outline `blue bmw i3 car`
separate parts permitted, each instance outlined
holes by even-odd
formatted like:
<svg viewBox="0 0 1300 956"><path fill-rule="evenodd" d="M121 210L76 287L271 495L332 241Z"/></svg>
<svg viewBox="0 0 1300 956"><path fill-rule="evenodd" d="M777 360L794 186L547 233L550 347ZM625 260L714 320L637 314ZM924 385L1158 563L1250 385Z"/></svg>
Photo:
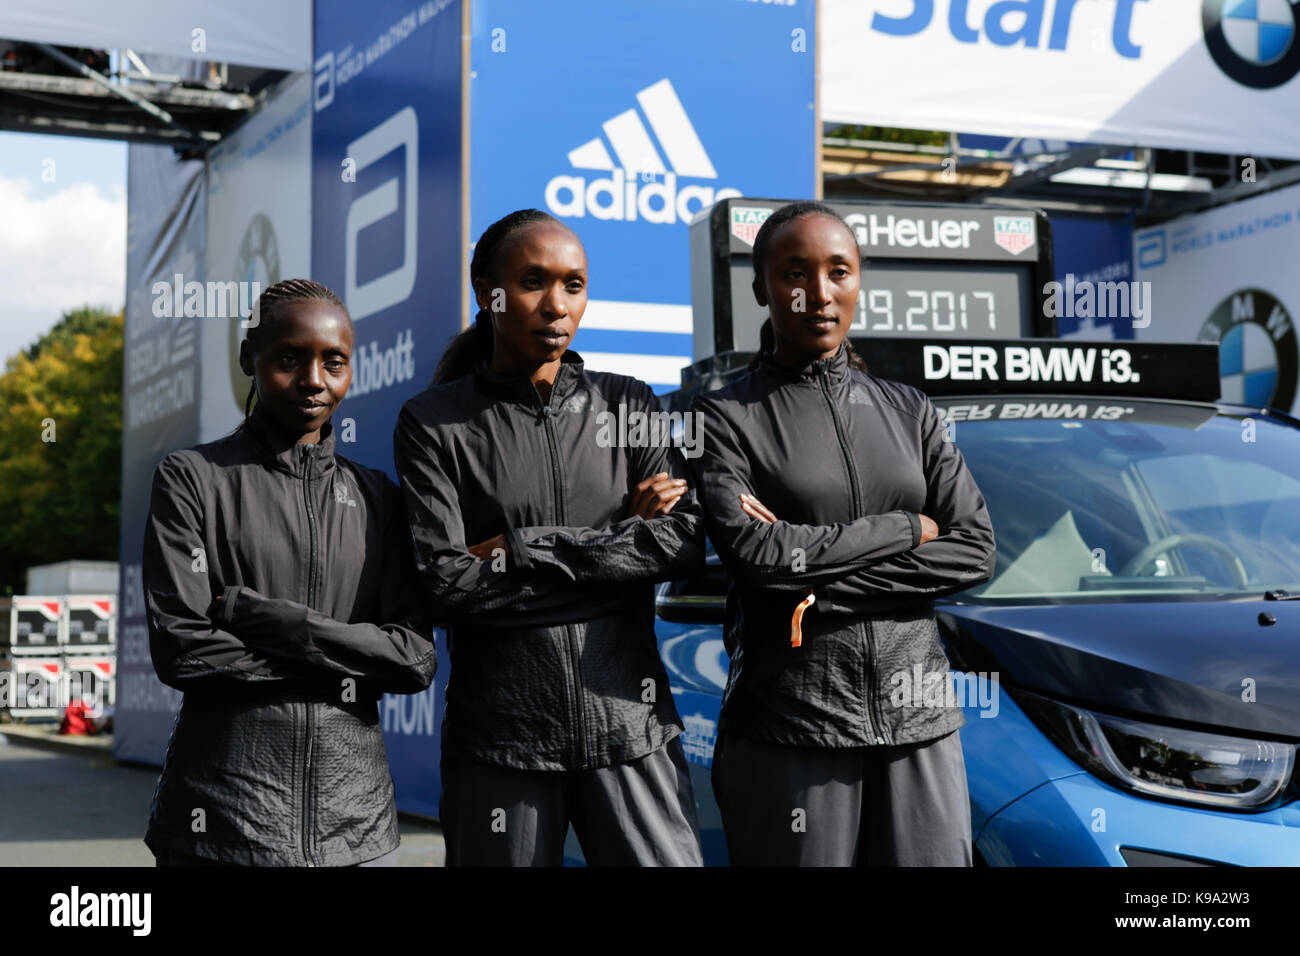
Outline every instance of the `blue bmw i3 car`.
<svg viewBox="0 0 1300 956"><path fill-rule="evenodd" d="M1145 371L1121 381L1039 381L1022 393L1010 382L924 381L987 501L997 538L997 565L990 581L934 602L952 671L954 697L965 710L964 746L977 865L1202 866L1300 865L1300 784L1294 775L1300 732L1300 524L1300 421L1277 411L1172 395L1218 396L1218 375L1191 390L1170 386L1192 370L1155 347L1128 350ZM726 571L711 552L702 574L658 588L657 634L685 731L707 863L726 864L727 852L709 776L719 709L729 663L722 630L727 588ZM935 368L918 361L884 376L919 384ZM858 346L872 363L873 344Z"/></svg>

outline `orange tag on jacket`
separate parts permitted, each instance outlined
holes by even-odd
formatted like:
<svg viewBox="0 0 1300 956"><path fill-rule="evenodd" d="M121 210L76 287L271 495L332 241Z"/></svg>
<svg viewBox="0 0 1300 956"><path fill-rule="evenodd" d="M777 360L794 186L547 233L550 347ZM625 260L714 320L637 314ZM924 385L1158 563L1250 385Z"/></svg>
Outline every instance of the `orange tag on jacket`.
<svg viewBox="0 0 1300 956"><path fill-rule="evenodd" d="M801 624L803 616L807 608L816 602L811 588L807 596L798 604L793 614L791 624L791 647L796 648L801 646L802 641Z"/></svg>

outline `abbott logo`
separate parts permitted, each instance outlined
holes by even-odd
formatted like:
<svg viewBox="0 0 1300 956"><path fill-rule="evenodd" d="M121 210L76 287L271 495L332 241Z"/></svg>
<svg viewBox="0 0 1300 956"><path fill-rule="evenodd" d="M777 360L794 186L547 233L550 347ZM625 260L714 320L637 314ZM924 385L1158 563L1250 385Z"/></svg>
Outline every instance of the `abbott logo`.
<svg viewBox="0 0 1300 956"><path fill-rule="evenodd" d="M417 265L418 147L418 124L415 111L409 105L347 146L347 156L354 161L358 172L399 148L405 148L405 205L401 264L391 271L362 284L357 283L358 234L364 229L398 211L398 178L392 177L354 200L347 211L345 234L345 294L352 318L358 320L408 299L414 288Z"/></svg>
<svg viewBox="0 0 1300 956"><path fill-rule="evenodd" d="M1139 235L1137 239L1137 251L1138 267L1143 268L1151 268L1162 265L1166 262L1168 254L1167 245L1167 235L1165 229L1161 228L1156 230Z"/></svg>
<svg viewBox="0 0 1300 956"><path fill-rule="evenodd" d="M653 223L688 222L695 213L723 199L742 196L739 190L691 184L678 189L678 177L717 180L717 173L669 79L665 78L638 92L636 98L662 151L662 157L635 107L604 121L602 129L617 158L617 164L600 136L592 139L566 154L574 169L608 172L612 175L588 180L581 175L557 175L546 184L545 203L556 216L628 221L640 219Z"/></svg>

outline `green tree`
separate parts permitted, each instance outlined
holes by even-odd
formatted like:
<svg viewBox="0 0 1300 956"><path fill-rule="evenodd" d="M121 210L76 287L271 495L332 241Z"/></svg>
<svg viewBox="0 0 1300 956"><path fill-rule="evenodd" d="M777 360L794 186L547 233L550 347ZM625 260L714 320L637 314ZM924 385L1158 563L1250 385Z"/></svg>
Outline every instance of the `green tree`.
<svg viewBox="0 0 1300 956"><path fill-rule="evenodd" d="M30 348L7 360L0 382L0 546L0 593L11 594L23 590L26 567L65 560L117 560L121 462L123 315L85 308L64 314L60 322Z"/></svg>
<svg viewBox="0 0 1300 956"><path fill-rule="evenodd" d="M948 145L948 135L940 131L930 131L859 125L842 125L827 131L826 137L892 143L902 143L916 145L938 146L942 147Z"/></svg>

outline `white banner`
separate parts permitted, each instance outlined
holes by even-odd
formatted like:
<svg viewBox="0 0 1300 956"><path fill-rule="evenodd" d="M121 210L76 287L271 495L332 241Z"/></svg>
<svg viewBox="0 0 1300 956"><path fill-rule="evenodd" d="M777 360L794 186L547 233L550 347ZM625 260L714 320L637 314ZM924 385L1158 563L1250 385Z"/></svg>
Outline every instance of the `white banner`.
<svg viewBox="0 0 1300 956"><path fill-rule="evenodd" d="M12 40L101 49L128 48L136 51L291 71L311 68L313 0L220 0L111 0L6 0L0 7L0 37Z"/></svg>
<svg viewBox="0 0 1300 956"><path fill-rule="evenodd" d="M821 0L822 119L833 122L1198 150L1239 155L1300 158L1300 0Z"/></svg>
<svg viewBox="0 0 1300 956"><path fill-rule="evenodd" d="M311 79L307 73L291 78L259 112L208 154L207 275L200 277L206 291L215 287L214 301L227 307L196 320L202 327L200 350L202 370L200 408L200 441L210 441L230 431L241 420L251 380L237 368L238 347L245 334L242 324L260 292L283 278L310 278L311 240ZM232 281L240 315L229 308Z"/></svg>
<svg viewBox="0 0 1300 956"><path fill-rule="evenodd" d="M1297 373L1300 363L1294 320L1300 313L1300 270L1296 268L1300 242L1300 185L1138 231L1133 242L1136 281L1150 283L1151 322L1136 331L1136 338L1165 341L1219 341L1223 399L1259 407L1274 407L1296 414L1300 409L1297 399Z"/></svg>

